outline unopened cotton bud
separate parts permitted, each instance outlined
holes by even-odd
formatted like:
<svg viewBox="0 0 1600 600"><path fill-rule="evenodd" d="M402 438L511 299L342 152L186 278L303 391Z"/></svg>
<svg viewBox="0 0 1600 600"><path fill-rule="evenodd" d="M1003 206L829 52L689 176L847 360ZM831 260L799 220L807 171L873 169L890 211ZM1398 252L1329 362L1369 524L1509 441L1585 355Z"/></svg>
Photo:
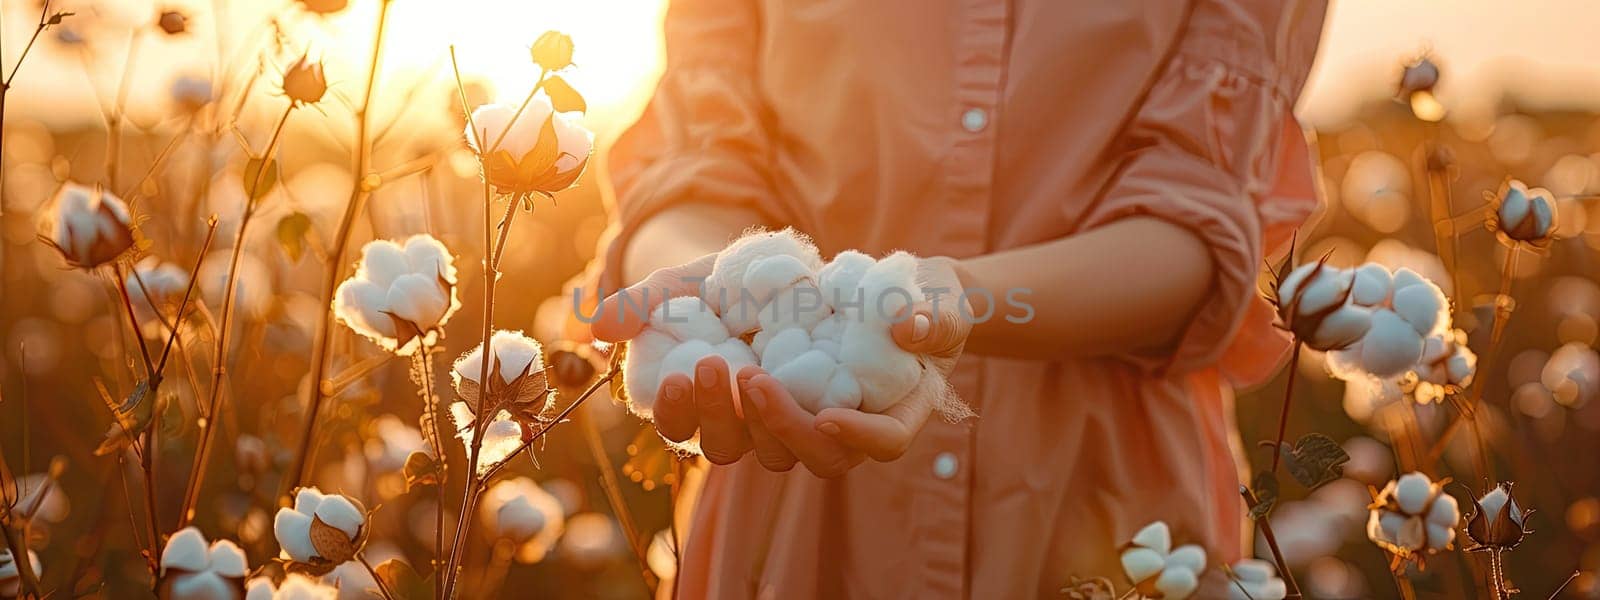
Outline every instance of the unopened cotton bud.
<svg viewBox="0 0 1600 600"><path fill-rule="evenodd" d="M322 99L328 88L327 81L321 61L312 61L308 55L304 55L286 70L283 77L283 93L296 104L314 104Z"/></svg>
<svg viewBox="0 0 1600 600"><path fill-rule="evenodd" d="M1520 181L1508 180L1501 187L1497 195L1494 222L1499 232L1511 240L1522 242L1540 243L1548 241L1553 233L1556 222L1556 204L1551 192L1542 188L1529 188Z"/></svg>
<svg viewBox="0 0 1600 600"><path fill-rule="evenodd" d="M530 50L532 61L542 69L550 71L560 70L572 64L574 45L570 36L557 31L546 31L537 38Z"/></svg>

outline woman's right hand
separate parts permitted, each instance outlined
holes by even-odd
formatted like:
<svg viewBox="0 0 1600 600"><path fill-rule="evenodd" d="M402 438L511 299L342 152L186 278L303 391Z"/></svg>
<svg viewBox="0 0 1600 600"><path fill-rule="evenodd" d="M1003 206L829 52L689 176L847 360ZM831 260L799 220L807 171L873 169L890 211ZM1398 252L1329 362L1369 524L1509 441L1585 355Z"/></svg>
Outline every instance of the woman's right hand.
<svg viewBox="0 0 1600 600"><path fill-rule="evenodd" d="M752 449L752 442L747 426L736 408L737 400L733 379L726 361L718 356L707 356L696 364L693 377L679 373L668 375L657 390L657 400L654 407L654 425L664 438L676 442L686 442L699 432L702 452L714 464L730 464L736 462ZM621 342L634 338L645 329L650 313L668 298L699 295L701 284L710 273L716 254L712 253L682 265L655 270L643 280L606 298L601 305L599 314L591 327L595 338L609 342Z"/></svg>

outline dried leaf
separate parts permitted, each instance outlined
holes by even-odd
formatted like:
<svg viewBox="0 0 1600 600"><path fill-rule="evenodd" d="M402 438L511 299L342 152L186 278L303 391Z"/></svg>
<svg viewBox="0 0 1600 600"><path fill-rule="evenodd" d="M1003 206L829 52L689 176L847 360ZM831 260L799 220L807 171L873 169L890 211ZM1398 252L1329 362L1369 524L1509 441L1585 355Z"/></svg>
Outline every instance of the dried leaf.
<svg viewBox="0 0 1600 600"><path fill-rule="evenodd" d="M423 578L408 564L399 559L391 559L377 565L374 570L378 578L387 590L397 598L424 598L431 597L434 592L432 588L433 577Z"/></svg>
<svg viewBox="0 0 1600 600"><path fill-rule="evenodd" d="M242 183L248 195L251 200L258 200L270 192L277 183L279 178L279 166L275 160L266 161L266 171L262 173L262 160L258 158L251 158L246 164L242 176Z"/></svg>
<svg viewBox="0 0 1600 600"><path fill-rule="evenodd" d="M441 474L438 464L431 455L421 451L414 451L408 456L402 469L408 493L419 487L428 487L440 484Z"/></svg>
<svg viewBox="0 0 1600 600"><path fill-rule="evenodd" d="M1252 483L1252 491L1258 503L1249 510L1249 517L1253 520L1258 520L1268 516L1279 498L1279 483L1274 473L1270 471L1262 471L1255 476Z"/></svg>
<svg viewBox="0 0 1600 600"><path fill-rule="evenodd" d="M304 253L306 242L306 237L311 227L311 221L308 215L297 211L286 216L279 221L276 229L277 241L291 262L298 262Z"/></svg>
<svg viewBox="0 0 1600 600"><path fill-rule="evenodd" d="M543 88L549 97L555 110L559 112L586 112L587 107L584 99L579 92L561 77L553 75L545 79Z"/></svg>
<svg viewBox="0 0 1600 600"><path fill-rule="evenodd" d="M1337 442L1320 433L1311 433L1299 439L1291 447L1286 441L1280 449L1285 467L1294 478L1305 487L1313 489L1341 477L1343 472L1343 465L1350 460L1349 456Z"/></svg>

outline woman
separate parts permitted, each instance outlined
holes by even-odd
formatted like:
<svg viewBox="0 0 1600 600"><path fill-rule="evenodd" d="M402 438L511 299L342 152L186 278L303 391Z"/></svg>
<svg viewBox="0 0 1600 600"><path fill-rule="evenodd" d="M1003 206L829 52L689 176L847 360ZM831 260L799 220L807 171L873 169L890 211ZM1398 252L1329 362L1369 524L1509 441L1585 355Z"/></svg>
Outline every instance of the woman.
<svg viewBox="0 0 1600 600"><path fill-rule="evenodd" d="M1202 543L1213 566L1241 557L1244 527L1231 439L1231 385L1257 383L1277 367L1287 347L1254 289L1261 262L1314 208L1306 149L1290 114L1313 57L1325 7L1324 1L1236 0L1064 2L1055 0L674 0L665 19L668 64L650 106L610 155L620 217L600 285L643 299L642 289L691 291L683 277L704 274L715 252L748 227L791 225L813 237L825 257L852 247L875 255L900 248L921 255L923 281L952 289L1022 290L1036 314L1025 324L998 318L975 324L956 313L984 314L987 307L925 306L893 331L902 348L941 357L957 392L980 416L956 424L928 418L928 406L899 406L885 416L833 409L809 416L758 369L733 374L715 357L663 385L655 414L662 435L678 441L697 433L712 468L694 514L678 582L680 597L836 597L907 598L1055 596L1071 576L1122 578L1117 549L1149 521L1166 520L1177 543ZM602 340L626 340L642 328L638 315L621 315L619 294L592 329ZM1227 593L1214 568L1200 597Z"/></svg>

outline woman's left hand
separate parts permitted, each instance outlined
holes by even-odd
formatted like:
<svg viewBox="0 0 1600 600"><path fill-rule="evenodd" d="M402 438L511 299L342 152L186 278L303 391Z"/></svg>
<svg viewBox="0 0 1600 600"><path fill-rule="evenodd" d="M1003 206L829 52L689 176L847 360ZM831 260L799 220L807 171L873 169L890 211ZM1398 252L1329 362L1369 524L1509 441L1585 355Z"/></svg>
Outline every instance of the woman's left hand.
<svg viewBox="0 0 1600 600"><path fill-rule="evenodd" d="M870 413L852 409L828 408L814 416L800 408L782 384L759 368L746 366L737 376L744 408L758 460L769 470L788 471L799 461L818 477L839 477L867 457L880 461L892 461L904 455L934 409L934 395L914 393L882 413ZM959 358L972 324L973 307L967 303L955 260L936 257L919 259L918 282L931 300L912 305L909 316L892 325L891 335L902 349L931 358L925 364L947 378Z"/></svg>

